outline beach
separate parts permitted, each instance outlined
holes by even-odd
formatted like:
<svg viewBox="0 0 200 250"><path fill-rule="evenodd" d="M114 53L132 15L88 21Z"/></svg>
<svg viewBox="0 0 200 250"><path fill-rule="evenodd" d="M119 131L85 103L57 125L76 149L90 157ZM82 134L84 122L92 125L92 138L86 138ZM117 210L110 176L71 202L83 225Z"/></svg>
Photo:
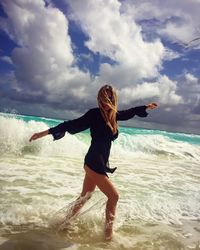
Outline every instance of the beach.
<svg viewBox="0 0 200 250"><path fill-rule="evenodd" d="M120 127L120 134L118 139L113 142L110 158L110 166L118 168L114 174L108 176L120 194L114 228L114 236L112 242L105 242L103 235L106 198L97 188L92 197L83 208L77 218L65 227L61 228L59 222L69 210L71 205L80 193L84 176L83 161L90 144L90 136L88 130L75 135L66 134L61 140L54 141L51 135L33 142L29 144L29 139L32 134L46 129L57 124L61 121L55 119L21 115L15 115L0 113L0 120L0 250L9 249L36 249L40 250L47 249L81 249L136 249L148 250L167 249L200 249L200 135L179 133L148 129Z"/></svg>

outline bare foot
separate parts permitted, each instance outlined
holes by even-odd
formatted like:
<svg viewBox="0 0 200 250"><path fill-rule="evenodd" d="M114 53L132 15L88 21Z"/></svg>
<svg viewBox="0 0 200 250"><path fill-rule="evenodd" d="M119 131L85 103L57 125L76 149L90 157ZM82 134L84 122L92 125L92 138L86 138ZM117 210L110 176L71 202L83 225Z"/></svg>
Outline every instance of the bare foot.
<svg viewBox="0 0 200 250"><path fill-rule="evenodd" d="M113 233L113 223L110 223L106 225L105 230L105 239L106 241L110 241L112 239Z"/></svg>

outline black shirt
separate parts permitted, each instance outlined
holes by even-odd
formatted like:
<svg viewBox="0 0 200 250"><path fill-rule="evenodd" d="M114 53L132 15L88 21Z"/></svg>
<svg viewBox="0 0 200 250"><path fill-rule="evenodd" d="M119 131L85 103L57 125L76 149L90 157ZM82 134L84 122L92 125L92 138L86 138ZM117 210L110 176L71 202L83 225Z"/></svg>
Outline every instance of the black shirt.
<svg viewBox="0 0 200 250"><path fill-rule="evenodd" d="M108 160L110 152L111 142L118 137L118 131L114 136L110 128L106 123L102 116L99 107L91 109L79 118L72 120L66 121L54 127L49 129L49 134L53 135L54 140L58 140L64 136L66 131L70 133L70 134L74 134L90 128L90 132L92 140L90 147L85 157L85 164L97 173L107 175L106 172L114 172L115 168L113 169L109 168L109 162ZM132 118L136 115L141 117L145 117L149 114L146 111L147 106L138 106L140 107L131 108L127 110L118 111L116 115L116 120L119 121L127 120Z"/></svg>

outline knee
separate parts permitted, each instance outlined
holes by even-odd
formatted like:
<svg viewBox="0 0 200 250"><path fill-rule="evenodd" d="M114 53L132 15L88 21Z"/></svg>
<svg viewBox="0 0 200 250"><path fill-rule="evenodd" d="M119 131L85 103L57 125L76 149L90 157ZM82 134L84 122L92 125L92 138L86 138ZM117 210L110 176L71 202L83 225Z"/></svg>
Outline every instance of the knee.
<svg viewBox="0 0 200 250"><path fill-rule="evenodd" d="M120 193L116 192L114 193L109 197L107 198L110 200L115 203L117 203L119 199L119 194Z"/></svg>
<svg viewBox="0 0 200 250"><path fill-rule="evenodd" d="M119 194L118 191L115 195L115 199L117 203L119 199Z"/></svg>
<svg viewBox="0 0 200 250"><path fill-rule="evenodd" d="M92 192L88 192L85 194L81 194L80 199L82 199L83 202L85 202L91 198L92 196Z"/></svg>

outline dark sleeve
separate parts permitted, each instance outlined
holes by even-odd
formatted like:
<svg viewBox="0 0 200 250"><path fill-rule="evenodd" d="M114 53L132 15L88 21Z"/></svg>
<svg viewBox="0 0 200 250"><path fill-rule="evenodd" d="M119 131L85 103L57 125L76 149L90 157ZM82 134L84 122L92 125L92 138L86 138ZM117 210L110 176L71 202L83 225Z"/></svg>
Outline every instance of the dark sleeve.
<svg viewBox="0 0 200 250"><path fill-rule="evenodd" d="M89 110L89 111L79 118L73 120L65 121L62 123L61 123L56 126L49 129L49 134L51 134L55 140L62 139L60 138L64 137L66 131L70 133L70 134L74 134L80 132L89 128L91 123L91 110Z"/></svg>
<svg viewBox="0 0 200 250"><path fill-rule="evenodd" d="M127 110L118 111L116 117L116 119L120 121L127 120L132 118L136 115L140 117L145 117L149 114L146 112L147 106L139 106L137 107L131 108Z"/></svg>

